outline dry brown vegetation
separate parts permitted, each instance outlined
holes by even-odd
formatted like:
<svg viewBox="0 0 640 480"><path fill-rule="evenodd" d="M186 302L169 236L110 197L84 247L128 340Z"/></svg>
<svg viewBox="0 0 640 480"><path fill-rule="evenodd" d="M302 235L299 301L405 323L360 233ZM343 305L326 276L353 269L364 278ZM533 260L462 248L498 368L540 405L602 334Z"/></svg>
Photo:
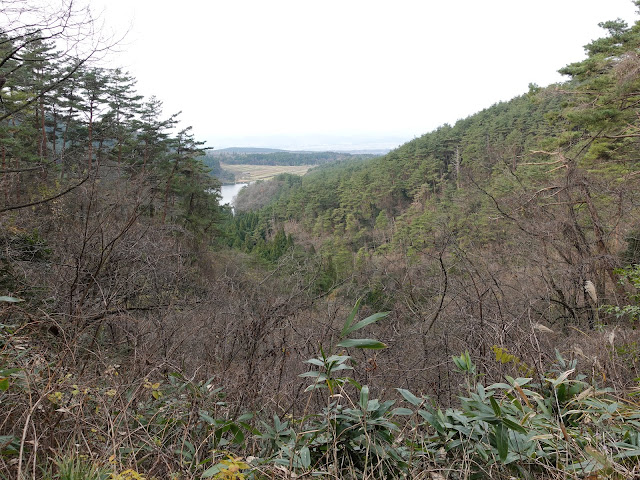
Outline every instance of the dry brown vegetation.
<svg viewBox="0 0 640 480"><path fill-rule="evenodd" d="M304 175L313 166L309 165L294 166L270 165L235 164L228 164L220 163L221 167L225 170L234 173L237 183L249 182L253 182L261 180L268 180L280 174L285 173L296 175Z"/></svg>

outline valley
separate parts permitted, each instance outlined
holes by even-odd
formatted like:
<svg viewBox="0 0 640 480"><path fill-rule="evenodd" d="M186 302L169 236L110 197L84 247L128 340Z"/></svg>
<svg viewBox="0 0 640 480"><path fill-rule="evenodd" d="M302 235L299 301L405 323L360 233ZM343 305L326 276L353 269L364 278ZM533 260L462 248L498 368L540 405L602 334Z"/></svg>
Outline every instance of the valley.
<svg viewBox="0 0 640 480"><path fill-rule="evenodd" d="M605 21L603 36L585 46L586 58L562 67L564 82L543 87L531 84L527 92L425 133L382 155L247 148L211 151L187 128L177 128L178 114L166 115L158 98L139 95L134 78L120 69L105 68L63 52L25 22L22 9L15 12L0 47L0 478L25 480L280 479L560 479L636 478L640 473L640 328L640 22ZM30 14L49 26L52 37L63 41L71 9L54 16L33 6ZM237 195L235 211L227 205L228 193Z"/></svg>

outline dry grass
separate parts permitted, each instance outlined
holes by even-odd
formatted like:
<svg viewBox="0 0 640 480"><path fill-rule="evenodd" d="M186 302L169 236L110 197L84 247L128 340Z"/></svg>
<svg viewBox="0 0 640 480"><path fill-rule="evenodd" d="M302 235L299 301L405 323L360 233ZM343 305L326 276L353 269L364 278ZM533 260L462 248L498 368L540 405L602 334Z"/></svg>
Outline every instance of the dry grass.
<svg viewBox="0 0 640 480"><path fill-rule="evenodd" d="M261 180L267 180L272 178L281 173L288 173L296 175L304 175L312 167L311 165L293 166L256 165L246 164L225 164L221 163L221 167L225 170L232 172L236 177L236 182L251 182Z"/></svg>

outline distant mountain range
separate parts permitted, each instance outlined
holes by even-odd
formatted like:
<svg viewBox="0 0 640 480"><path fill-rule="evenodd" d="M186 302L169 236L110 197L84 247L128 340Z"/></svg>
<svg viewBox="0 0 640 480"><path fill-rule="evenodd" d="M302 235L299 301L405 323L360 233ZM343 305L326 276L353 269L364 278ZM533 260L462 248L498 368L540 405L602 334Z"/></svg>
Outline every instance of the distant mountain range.
<svg viewBox="0 0 640 480"><path fill-rule="evenodd" d="M411 140L415 136L408 134L404 135L396 134L363 134L341 135L319 134L279 135L249 135L240 136L228 136L212 137L206 140L208 144L215 147L216 151L231 149L258 148L265 153L282 150L298 152L320 152L371 153L376 154L385 153Z"/></svg>
<svg viewBox="0 0 640 480"><path fill-rule="evenodd" d="M300 153L305 154L320 153L316 151L304 150L292 150L268 148L256 147L229 147L221 149L211 150L211 153L215 155L234 154L260 154L283 153L283 152L290 153ZM352 150L330 149L326 152L338 153L342 153L358 155L362 154L367 155L383 155L389 152L391 149L366 149Z"/></svg>
<svg viewBox="0 0 640 480"><path fill-rule="evenodd" d="M268 148L252 147L230 147L227 148L211 150L211 153L216 154L266 154L282 152L287 152L287 150L279 149Z"/></svg>

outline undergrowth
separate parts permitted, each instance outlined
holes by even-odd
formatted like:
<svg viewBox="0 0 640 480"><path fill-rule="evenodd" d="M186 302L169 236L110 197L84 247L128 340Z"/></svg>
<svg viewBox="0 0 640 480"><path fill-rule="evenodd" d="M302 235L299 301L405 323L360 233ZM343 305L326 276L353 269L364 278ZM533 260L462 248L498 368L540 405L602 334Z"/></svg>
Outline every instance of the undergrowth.
<svg viewBox="0 0 640 480"><path fill-rule="evenodd" d="M352 379L353 359L347 352L355 348L386 348L375 339L351 337L356 332L386 317L379 313L356 322L357 304L345 323L337 345L319 346L319 356L306 361L313 368L301 376L310 379L305 413L295 417L274 415L268 418L252 413L237 415L211 380L197 381L178 372L153 374L141 379L131 379L116 365L110 365L96 376L60 368L59 358L38 348L18 325L2 324L0 350L0 478L127 480L161 478L270 479L298 478L355 479L403 478L455 479L462 478L630 478L640 475L640 406L631 394L624 398L591 382L579 372L576 360L568 361L559 352L547 372L525 377L505 377L503 382L484 385L468 352L453 358L453 367L466 380L457 407L443 408L427 396L399 388L394 398L374 398L373 389ZM7 310L17 304L17 299L3 297L0 304Z"/></svg>

